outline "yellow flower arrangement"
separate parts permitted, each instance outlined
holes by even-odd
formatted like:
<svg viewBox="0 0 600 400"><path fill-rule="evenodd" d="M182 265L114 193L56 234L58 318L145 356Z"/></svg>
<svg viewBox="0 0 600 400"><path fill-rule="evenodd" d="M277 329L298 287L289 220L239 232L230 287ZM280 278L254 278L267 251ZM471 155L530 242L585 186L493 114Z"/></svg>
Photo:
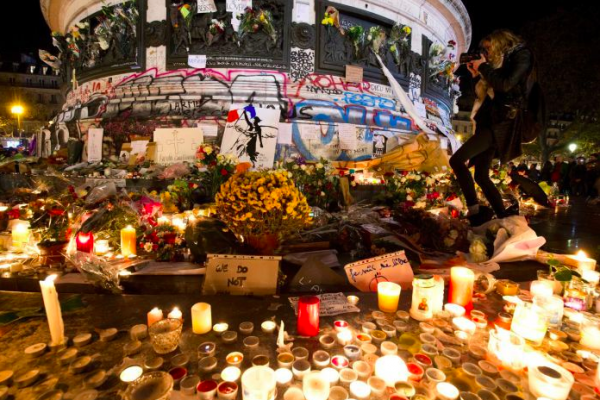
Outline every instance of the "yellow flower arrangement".
<svg viewBox="0 0 600 400"><path fill-rule="evenodd" d="M237 174L222 185L216 197L216 204L217 212L224 223L237 235L245 238L258 237L266 235L277 235L279 240L283 240L311 223L310 209L305 197L295 186L292 180L288 177L287 172L273 171L255 171Z"/></svg>

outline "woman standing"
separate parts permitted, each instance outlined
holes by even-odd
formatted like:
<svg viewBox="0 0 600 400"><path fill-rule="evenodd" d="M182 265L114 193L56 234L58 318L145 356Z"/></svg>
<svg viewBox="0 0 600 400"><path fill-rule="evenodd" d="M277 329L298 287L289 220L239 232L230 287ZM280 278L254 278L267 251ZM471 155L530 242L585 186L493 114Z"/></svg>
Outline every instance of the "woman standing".
<svg viewBox="0 0 600 400"><path fill-rule="evenodd" d="M461 146L451 158L450 162L467 202L469 211L468 216L472 226L478 226L490 220L494 212L499 219L512 215L504 207L501 195L489 177L489 172L493 158L499 158L501 162L505 163L521 155L521 135L517 125L517 117L524 108L526 101L526 82L533 65L533 54L524 44L521 38L508 30L498 30L485 37L481 43L484 52L479 59L466 65L473 76L485 80L488 90L485 97L474 118L476 123L475 134ZM474 177L492 208L479 205L473 179L466 162L475 167Z"/></svg>

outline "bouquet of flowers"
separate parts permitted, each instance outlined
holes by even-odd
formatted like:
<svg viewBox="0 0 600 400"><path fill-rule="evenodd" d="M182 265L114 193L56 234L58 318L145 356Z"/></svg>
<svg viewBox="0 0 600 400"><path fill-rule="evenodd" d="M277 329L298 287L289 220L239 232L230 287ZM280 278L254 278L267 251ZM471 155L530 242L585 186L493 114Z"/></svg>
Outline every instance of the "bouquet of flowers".
<svg viewBox="0 0 600 400"><path fill-rule="evenodd" d="M178 8L182 16L187 29L189 43L191 43L191 30L192 26L193 18L196 13L197 6L196 3L185 3Z"/></svg>
<svg viewBox="0 0 600 400"><path fill-rule="evenodd" d="M217 145L211 144L203 144L198 147L196 154L196 165L200 170L202 186L206 189L206 193L211 203L222 185L236 172L236 167L238 163L238 158L234 155L228 155L219 154L220 149Z"/></svg>
<svg viewBox="0 0 600 400"><path fill-rule="evenodd" d="M362 47L365 41L365 32L364 28L360 25L355 25L351 27L346 31L347 36L353 44L355 51L355 56L358 58Z"/></svg>
<svg viewBox="0 0 600 400"><path fill-rule="evenodd" d="M208 40L208 44L209 46L221 35L225 32L225 23L221 21L216 19L212 19L207 35Z"/></svg>
<svg viewBox="0 0 600 400"><path fill-rule="evenodd" d="M400 58L401 48L408 48L409 44L409 40L408 39L412 31L410 27L399 23L396 23L392 28L390 33L390 37L387 43L396 63L399 64L400 62Z"/></svg>
<svg viewBox="0 0 600 400"><path fill-rule="evenodd" d="M142 254L146 253L155 255L157 261L182 261L184 258L185 241L181 233L172 224L160 224L147 230L141 237L138 245Z"/></svg>
<svg viewBox="0 0 600 400"><path fill-rule="evenodd" d="M300 157L280 163L280 166L294 182L296 186L305 196L309 205L326 209L333 203L337 203L340 197L339 188L339 179L332 174L333 168L328 160L322 159L315 163L313 162L309 163Z"/></svg>
<svg viewBox="0 0 600 400"><path fill-rule="evenodd" d="M191 209L193 205L192 197L192 191L198 187L198 185L184 180L175 180L172 185L167 186L167 190L160 193L160 198L163 205L163 211L167 213L175 213L177 212Z"/></svg>
<svg viewBox="0 0 600 400"><path fill-rule="evenodd" d="M269 11L260 9L256 10L249 7L245 11L239 29L239 36L240 40L247 33L255 33L262 29L272 39L273 43L276 43L278 35L274 27L272 15Z"/></svg>
<svg viewBox="0 0 600 400"><path fill-rule="evenodd" d="M370 46L373 51L378 55L381 47L385 43L386 35L385 31L379 26L372 26L369 30L366 39Z"/></svg>
<svg viewBox="0 0 600 400"><path fill-rule="evenodd" d="M276 171L256 171L237 174L221 186L220 190L216 197L216 206L219 217L233 233L264 254L272 252L277 248L280 241L284 240L305 227L311 223L310 209L304 195L297 189L287 173Z"/></svg>

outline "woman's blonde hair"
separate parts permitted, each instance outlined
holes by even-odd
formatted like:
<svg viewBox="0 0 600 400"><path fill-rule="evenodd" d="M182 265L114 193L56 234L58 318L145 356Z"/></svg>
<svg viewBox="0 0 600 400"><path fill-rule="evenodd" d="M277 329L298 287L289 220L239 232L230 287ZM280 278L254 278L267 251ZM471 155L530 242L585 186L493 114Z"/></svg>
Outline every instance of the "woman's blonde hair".
<svg viewBox="0 0 600 400"><path fill-rule="evenodd" d="M523 43L523 39L511 31L504 29L494 31L482 39L480 43L489 42L490 44L490 50L487 58L494 64L500 63L503 55L515 48L518 45Z"/></svg>

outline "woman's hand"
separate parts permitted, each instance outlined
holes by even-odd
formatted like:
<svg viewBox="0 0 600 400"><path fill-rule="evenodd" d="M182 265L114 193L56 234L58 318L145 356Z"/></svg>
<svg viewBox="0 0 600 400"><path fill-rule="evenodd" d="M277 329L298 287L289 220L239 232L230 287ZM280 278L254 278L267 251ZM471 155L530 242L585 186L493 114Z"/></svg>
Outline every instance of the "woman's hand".
<svg viewBox="0 0 600 400"><path fill-rule="evenodd" d="M479 74L479 72L473 68L473 64L471 63L467 63L466 65L468 70L471 74L473 78L477 77Z"/></svg>
<svg viewBox="0 0 600 400"><path fill-rule="evenodd" d="M481 54L479 59L473 61L469 64L472 69L478 73L479 68L481 64L486 63L487 61L486 57L482 54Z"/></svg>

